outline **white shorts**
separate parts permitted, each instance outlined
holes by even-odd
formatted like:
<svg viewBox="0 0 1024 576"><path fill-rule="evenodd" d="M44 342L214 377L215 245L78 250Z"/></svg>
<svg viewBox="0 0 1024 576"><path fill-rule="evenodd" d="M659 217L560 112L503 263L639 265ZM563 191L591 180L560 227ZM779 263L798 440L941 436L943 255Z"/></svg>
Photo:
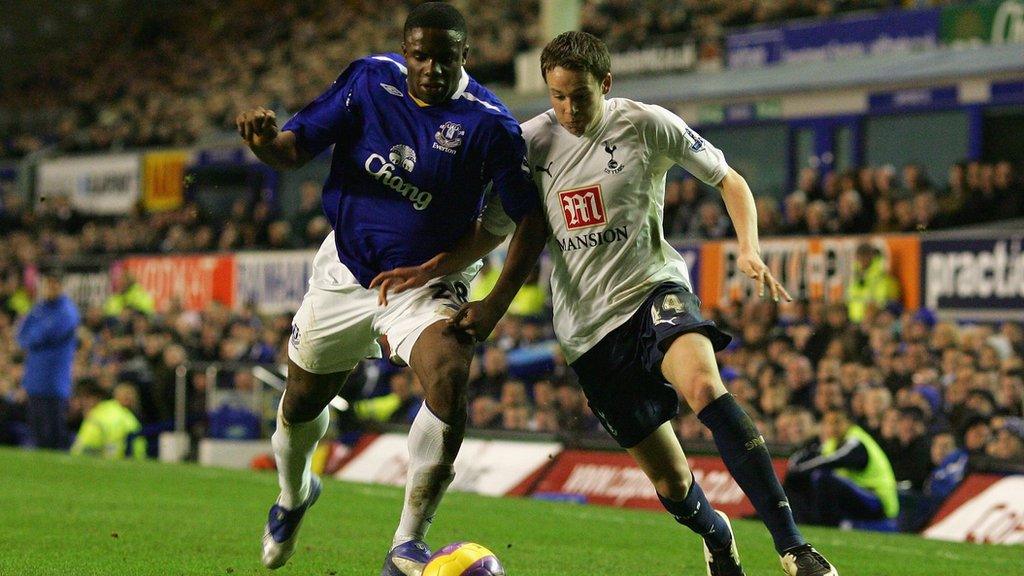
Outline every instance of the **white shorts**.
<svg viewBox="0 0 1024 576"><path fill-rule="evenodd" d="M438 321L450 318L467 299L469 283L480 268L479 262L459 273L434 280L425 286L389 296L387 306L378 306L378 291L363 288L348 268L339 261L333 231L325 240L314 258L309 287L293 320L288 349L289 358L302 369L315 374L324 374L350 370L365 358L381 358L381 348L376 339L385 334L392 351L392 361L408 364L414 344L424 329Z"/></svg>

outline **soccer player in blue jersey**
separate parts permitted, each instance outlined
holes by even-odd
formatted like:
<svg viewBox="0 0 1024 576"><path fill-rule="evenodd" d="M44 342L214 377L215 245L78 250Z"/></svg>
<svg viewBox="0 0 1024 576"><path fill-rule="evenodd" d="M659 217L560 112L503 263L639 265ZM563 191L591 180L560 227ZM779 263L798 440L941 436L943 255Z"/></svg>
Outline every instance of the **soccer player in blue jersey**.
<svg viewBox="0 0 1024 576"><path fill-rule="evenodd" d="M334 144L331 170L323 188L323 208L334 229L316 255L308 292L295 316L289 346L289 374L272 440L282 492L270 510L263 542L263 563L271 569L284 565L293 552L301 519L320 494L321 483L310 471L311 455L329 425L328 405L359 360L381 356L377 338L386 334L393 360L409 364L423 385L426 399L409 431L410 458L403 513L381 573L385 576L418 574L431 552L422 540L454 475L453 464L463 437L466 415L466 387L474 337L485 338L519 289L544 245L546 227L525 157L525 146L518 123L495 96L467 75L463 67L468 51L466 22L457 8L434 1L412 9L405 23L402 53L366 57L351 63L330 88L278 129L273 112L258 107L237 116L239 134L261 160L278 169L295 169ZM405 293L382 306L368 284L378 274L398 267L428 266L476 228L491 229L498 220L507 233L507 217L517 222L507 264L491 296L469 309L477 332L453 331L448 321L466 300L468 284L480 265L476 264ZM484 206L503 208L504 215L484 210ZM488 190L502 201L488 204Z"/></svg>

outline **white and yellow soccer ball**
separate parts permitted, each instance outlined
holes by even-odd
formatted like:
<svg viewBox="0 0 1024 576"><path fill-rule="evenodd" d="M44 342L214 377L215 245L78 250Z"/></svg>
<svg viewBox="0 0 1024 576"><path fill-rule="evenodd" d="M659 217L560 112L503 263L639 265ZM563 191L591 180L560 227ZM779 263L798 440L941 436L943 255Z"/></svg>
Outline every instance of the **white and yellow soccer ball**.
<svg viewBox="0 0 1024 576"><path fill-rule="evenodd" d="M433 554L422 572L422 576L506 576L505 571L498 559L490 550L478 544L469 542L458 542L447 545Z"/></svg>

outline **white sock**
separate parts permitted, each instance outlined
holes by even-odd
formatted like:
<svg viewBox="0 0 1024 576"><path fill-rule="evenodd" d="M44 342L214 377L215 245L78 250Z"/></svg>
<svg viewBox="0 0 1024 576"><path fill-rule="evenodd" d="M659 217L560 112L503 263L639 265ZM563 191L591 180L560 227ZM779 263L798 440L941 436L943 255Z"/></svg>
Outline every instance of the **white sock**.
<svg viewBox="0 0 1024 576"><path fill-rule="evenodd" d="M424 403L421 407L410 429L408 438L409 458L404 504L400 522L393 539L393 547L411 540L422 540L430 526L437 508L455 475L453 465L462 437L455 439L453 428L434 415ZM449 446L445 446L446 435Z"/></svg>
<svg viewBox="0 0 1024 576"><path fill-rule="evenodd" d="M309 495L311 479L311 467L312 457L318 442L327 431L330 420L329 411L327 407L312 421L296 424L288 423L283 418L280 404L277 415L277 426L272 438L272 445L276 460L281 490L278 502L283 508L290 509L302 504Z"/></svg>

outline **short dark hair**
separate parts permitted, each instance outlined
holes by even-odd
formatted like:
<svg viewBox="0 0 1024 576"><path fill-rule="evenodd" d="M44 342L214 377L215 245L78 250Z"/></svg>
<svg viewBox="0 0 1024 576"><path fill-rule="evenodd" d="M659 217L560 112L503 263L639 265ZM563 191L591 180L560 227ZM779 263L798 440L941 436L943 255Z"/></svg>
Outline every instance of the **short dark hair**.
<svg viewBox="0 0 1024 576"><path fill-rule="evenodd" d="M100 401L110 399L110 393L99 384L96 380L89 378L83 378L78 381L75 386L75 392L78 397L91 397L100 400Z"/></svg>
<svg viewBox="0 0 1024 576"><path fill-rule="evenodd" d="M467 27L465 19L460 11L453 5L443 2L426 2L415 7L409 14L404 25L403 34L407 36L413 28L427 28L452 31L459 33L465 41L467 34Z"/></svg>
<svg viewBox="0 0 1024 576"><path fill-rule="evenodd" d="M541 66L542 74L545 79L547 72L559 66L569 70L588 72L601 82L611 71L611 58L607 47L604 42L595 36L586 32L578 31L568 31L559 35L548 43L543 50L541 56Z"/></svg>

